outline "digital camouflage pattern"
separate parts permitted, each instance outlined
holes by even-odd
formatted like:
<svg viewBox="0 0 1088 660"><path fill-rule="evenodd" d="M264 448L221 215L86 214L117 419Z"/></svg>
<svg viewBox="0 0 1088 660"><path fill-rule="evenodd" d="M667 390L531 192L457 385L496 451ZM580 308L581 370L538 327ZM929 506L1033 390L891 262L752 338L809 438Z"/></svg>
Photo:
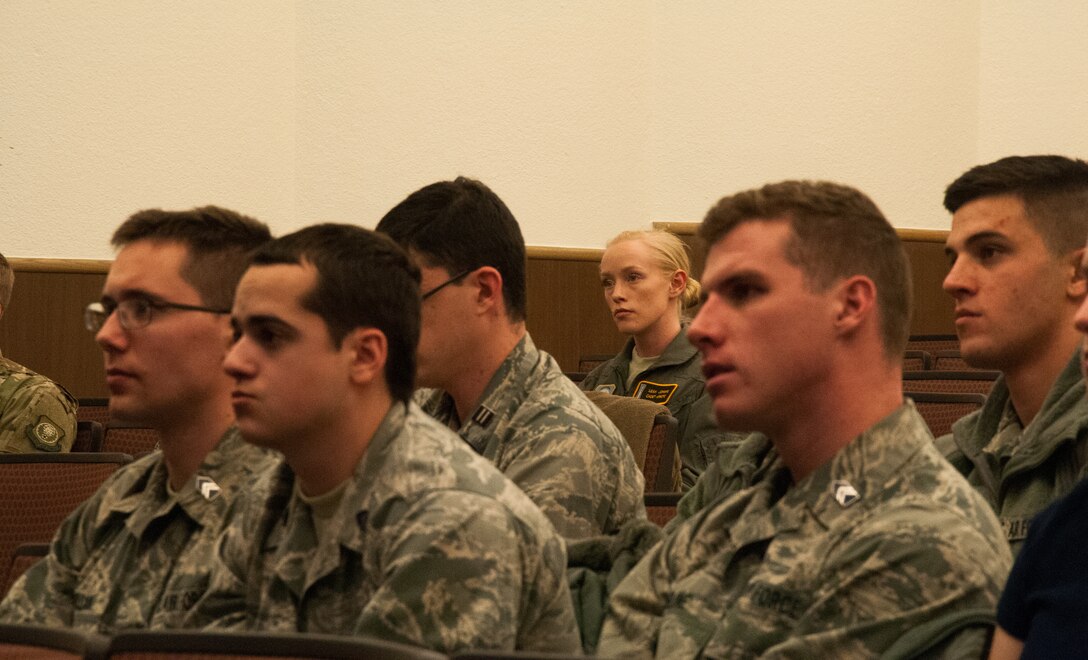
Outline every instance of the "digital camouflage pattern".
<svg viewBox="0 0 1088 660"><path fill-rule="evenodd" d="M0 453L65 452L70 450L76 435L76 399L61 386L13 361L0 356Z"/></svg>
<svg viewBox="0 0 1088 660"><path fill-rule="evenodd" d="M216 540L233 511L239 494L252 490L260 474L275 467L274 454L244 443L232 427L184 487L174 495L168 494L166 469L159 450L120 469L105 482L102 487L67 518L52 541L49 554L31 568L16 582L0 606L0 622L72 627L107 634L123 629L179 627L184 617L207 586Z"/></svg>
<svg viewBox="0 0 1088 660"><path fill-rule="evenodd" d="M537 350L527 333L491 378L471 419L460 422L459 435L481 455L493 463L534 501L564 538L573 539L616 533L625 521L646 516L643 501L644 480L627 442L609 419L567 378L553 358L545 352ZM459 422L452 397L442 391L420 390L416 395L424 410L447 426Z"/></svg>
<svg viewBox="0 0 1088 660"><path fill-rule="evenodd" d="M909 401L840 451L827 463L795 485L787 468L772 450L751 487L719 500L677 528L633 569L613 593L598 652L604 656L690 658L804 657L809 658L908 657L954 651L957 657L981 657L1011 557L999 525L986 503L939 454L923 421Z"/></svg>
<svg viewBox="0 0 1088 660"><path fill-rule="evenodd" d="M1027 427L1023 428L1012 406L1004 376L998 377L982 409L954 423L952 433L937 439L938 447L945 456L986 499L997 514L1014 553L1018 553L1026 537L1030 521L1042 510L1071 491L1075 484L1088 475L1088 405L1084 380L1080 372L1079 348L1053 385L1037 415Z"/></svg>
<svg viewBox="0 0 1088 660"><path fill-rule="evenodd" d="M682 464L681 474L683 490L690 489L698 477L717 457L720 451L729 451L747 435L720 430L714 418L712 400L706 391L700 354L687 338L685 325L651 366L636 376L629 390L627 384L634 345L634 339L628 340L623 350L609 361L593 369L580 384L581 389L602 391L619 396L635 396L664 404L678 421L678 443Z"/></svg>
<svg viewBox="0 0 1088 660"><path fill-rule="evenodd" d="M370 443L329 524L337 526L317 534L311 509L294 492L294 475L286 463L273 473L265 497L248 500L241 516L228 529L217 552L219 564L212 585L188 621L189 626L365 635L405 642L447 652L468 648L573 651L580 645L565 576L566 557L563 541L533 503L495 468L415 405L396 404L392 407Z"/></svg>

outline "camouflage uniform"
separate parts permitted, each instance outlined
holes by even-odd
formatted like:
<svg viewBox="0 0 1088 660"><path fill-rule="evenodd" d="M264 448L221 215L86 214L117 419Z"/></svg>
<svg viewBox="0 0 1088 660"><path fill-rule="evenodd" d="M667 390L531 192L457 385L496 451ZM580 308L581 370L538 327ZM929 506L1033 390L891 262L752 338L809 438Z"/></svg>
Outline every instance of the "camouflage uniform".
<svg viewBox="0 0 1088 660"><path fill-rule="evenodd" d="M1028 427L1024 429L1012 406L1004 376L999 377L982 409L954 423L952 433L937 439L938 447L945 456L986 499L997 513L1014 553L1018 552L1027 534L1029 523L1036 514L1069 492L1078 481L1088 475L1088 404L1085 385L1080 370L1078 349L1051 388L1040 410Z"/></svg>
<svg viewBox="0 0 1088 660"><path fill-rule="evenodd" d="M644 480L627 442L609 419L565 376L551 355L537 350L527 333L491 378L472 417L460 424L459 435L524 491L538 505L562 536L570 540L616 532L628 520L645 517L643 498ZM452 397L442 391L422 390L415 395L425 411L449 427L459 422Z"/></svg>
<svg viewBox="0 0 1088 660"><path fill-rule="evenodd" d="M167 471L160 452L155 452L118 470L101 488L66 519L53 540L49 554L26 572L15 584L0 606L0 621L73 627L107 634L120 629L177 627L207 586L216 539L233 513L237 495L251 490L261 473L275 466L274 454L244 443L232 427L180 491L172 496L167 489Z"/></svg>
<svg viewBox="0 0 1088 660"><path fill-rule="evenodd" d="M294 492L294 474L285 463L271 477L263 498L247 500L244 511L228 529L218 547L219 565L210 588L189 619L189 626L365 635L420 645L442 651L475 648L571 651L580 646L565 576L565 552L562 540L530 500L490 465L417 407L395 403L370 442L342 496L331 529L316 530L312 510Z"/></svg>
<svg viewBox="0 0 1088 660"><path fill-rule="evenodd" d="M67 390L50 380L0 355L0 453L49 452L69 451L75 439L77 402Z"/></svg>
<svg viewBox="0 0 1088 660"><path fill-rule="evenodd" d="M751 486L715 503L682 525L644 558L614 591L598 651L603 656L745 658L765 655L816 658L873 657L886 653L893 658L943 652L978 658L985 645L993 612L1012 559L996 519L982 498L941 458L921 417L909 402L864 433L796 486L783 462L771 450ZM754 435L749 442L766 441Z"/></svg>
<svg viewBox="0 0 1088 660"><path fill-rule="evenodd" d="M747 435L723 431L717 427L713 414L712 400L705 390L705 379L702 373L700 354L687 338L685 325L651 366L636 376L629 391L627 384L635 340L629 339L623 350L612 359L592 370L580 384L582 389L601 391L620 396L629 396L646 399L666 405L679 424L678 441L682 464L682 488L688 490L709 463L714 461L721 446L730 448Z"/></svg>

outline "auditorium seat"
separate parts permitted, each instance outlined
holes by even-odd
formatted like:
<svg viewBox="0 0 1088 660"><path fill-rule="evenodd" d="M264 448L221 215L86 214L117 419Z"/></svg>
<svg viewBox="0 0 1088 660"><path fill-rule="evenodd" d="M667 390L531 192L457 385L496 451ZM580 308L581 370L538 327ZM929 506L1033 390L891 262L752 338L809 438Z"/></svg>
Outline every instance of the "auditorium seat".
<svg viewBox="0 0 1088 660"><path fill-rule="evenodd" d="M106 427L109 422L108 398L95 397L95 398L78 398L77 420L95 421Z"/></svg>
<svg viewBox="0 0 1088 660"><path fill-rule="evenodd" d="M648 520L662 527L672 519L677 514L677 505L683 493L647 493L643 496Z"/></svg>
<svg viewBox="0 0 1088 660"><path fill-rule="evenodd" d="M953 423L964 416L981 408L987 398L981 394L959 393L904 392L904 396L913 400L919 412L928 425L933 436L937 437L949 433Z"/></svg>
<svg viewBox="0 0 1088 660"><path fill-rule="evenodd" d="M172 631L133 630L116 633L108 644L106 657L112 660L258 660L292 658L298 660L315 660L367 658L377 660L442 660L448 656L415 646L361 636L353 637L315 634L262 632L258 633L242 633L180 630Z"/></svg>
<svg viewBox="0 0 1088 660"><path fill-rule="evenodd" d="M968 393L988 395L1000 373L999 371L985 370L951 371L930 370L924 371L903 372L903 386L905 391L922 392Z"/></svg>
<svg viewBox="0 0 1088 660"><path fill-rule="evenodd" d="M0 659L35 660L98 660L105 657L107 639L97 634L73 630L32 625L16 624L0 624Z"/></svg>
<svg viewBox="0 0 1088 660"><path fill-rule="evenodd" d="M671 492L680 490L680 462L677 444L678 422L664 405L637 398L612 395L604 392L589 391L584 394L605 413L625 437L644 476L647 491Z"/></svg>
<svg viewBox="0 0 1088 660"><path fill-rule="evenodd" d="M1 585L0 598L2 598L21 575L43 557L47 555L50 547L49 543L26 543L18 546L13 552L10 564L6 569L5 582Z"/></svg>
<svg viewBox="0 0 1088 660"><path fill-rule="evenodd" d="M934 360L933 369L938 370L969 370L974 369L962 357L958 349L953 350L948 350L936 351L934 354Z"/></svg>
<svg viewBox="0 0 1088 660"><path fill-rule="evenodd" d="M948 350L959 350L959 341L957 335L953 334L919 334L909 336L906 348L908 350L919 350L926 351L932 354L937 351Z"/></svg>
<svg viewBox="0 0 1088 660"><path fill-rule="evenodd" d="M915 371L933 369L933 358L931 354L925 351L917 350L907 350L904 354L903 363L902 367L904 371Z"/></svg>
<svg viewBox="0 0 1088 660"><path fill-rule="evenodd" d="M579 360L578 371L588 373L598 366L612 359L616 354L593 354L581 356Z"/></svg>
<svg viewBox="0 0 1088 660"><path fill-rule="evenodd" d="M96 452L101 451L104 435L104 430L102 424L96 421L90 420L79 420L77 423L77 433L71 449L72 452Z"/></svg>
<svg viewBox="0 0 1088 660"><path fill-rule="evenodd" d="M111 425L106 427L102 444L102 452L117 452L129 454L136 457L152 452L158 448L159 436L158 432L153 429L141 427L134 427L118 425Z"/></svg>
<svg viewBox="0 0 1088 660"><path fill-rule="evenodd" d="M49 454L36 453L32 454L0 454L0 566L5 572L10 565L15 548L24 543L48 543L63 520L81 503L97 490L100 484L121 466L132 460L130 455L111 453L61 453Z"/></svg>

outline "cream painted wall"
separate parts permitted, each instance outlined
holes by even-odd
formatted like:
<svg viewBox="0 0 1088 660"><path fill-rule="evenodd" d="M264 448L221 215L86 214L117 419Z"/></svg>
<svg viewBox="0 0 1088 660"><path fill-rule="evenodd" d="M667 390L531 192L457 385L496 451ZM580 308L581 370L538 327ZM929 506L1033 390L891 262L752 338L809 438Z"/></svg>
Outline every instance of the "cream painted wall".
<svg viewBox="0 0 1088 660"><path fill-rule="evenodd" d="M1088 156L1087 136L1070 128L1085 116L1088 10L1077 3L1039 18L1027 2L934 0L729 2L472 0L390 2L258 0L188 0L166 3L137 0L0 0L0 249L12 257L109 258L108 234L129 213L148 206L179 208L214 202L255 215L282 232L316 221L346 221L372 227L384 211L420 185L461 174L479 177L493 187L515 212L530 244L595 247L620 230L661 220L696 221L720 195L773 180L796 177L837 179L868 191L898 227L948 227L939 199L944 186L968 165L1008 153L1053 150Z"/></svg>

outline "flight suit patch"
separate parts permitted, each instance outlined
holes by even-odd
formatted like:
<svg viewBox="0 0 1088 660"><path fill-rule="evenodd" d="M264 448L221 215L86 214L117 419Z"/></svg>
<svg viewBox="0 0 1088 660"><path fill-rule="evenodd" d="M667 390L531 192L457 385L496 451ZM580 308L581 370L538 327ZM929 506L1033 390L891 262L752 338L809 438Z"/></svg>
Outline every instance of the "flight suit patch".
<svg viewBox="0 0 1088 660"><path fill-rule="evenodd" d="M43 415L38 418L37 422L26 427L26 435L36 449L48 452L56 452L60 451L61 443L66 433L62 430L46 416Z"/></svg>
<svg viewBox="0 0 1088 660"><path fill-rule="evenodd" d="M616 384L603 384L596 387L594 391L610 394L614 394L616 388Z"/></svg>
<svg viewBox="0 0 1088 660"><path fill-rule="evenodd" d="M632 397L647 400L661 404L667 404L678 387L678 384L666 384L654 383L650 381L642 381L637 384Z"/></svg>
<svg viewBox="0 0 1088 660"><path fill-rule="evenodd" d="M1031 517L1017 518L1012 518L1000 517L1000 523L1006 535L1007 540L1010 542L1022 541L1026 539L1032 518Z"/></svg>

